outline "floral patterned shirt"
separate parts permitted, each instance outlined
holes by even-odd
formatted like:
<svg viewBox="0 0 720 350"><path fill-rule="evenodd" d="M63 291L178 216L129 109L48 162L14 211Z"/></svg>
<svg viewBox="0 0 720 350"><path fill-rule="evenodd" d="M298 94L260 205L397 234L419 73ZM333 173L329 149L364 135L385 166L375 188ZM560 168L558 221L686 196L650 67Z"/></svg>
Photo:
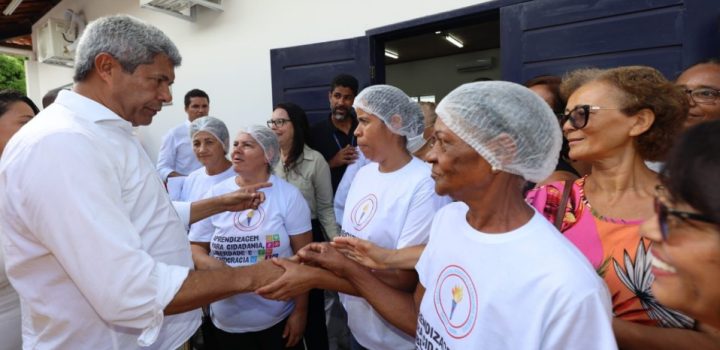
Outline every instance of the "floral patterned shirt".
<svg viewBox="0 0 720 350"><path fill-rule="evenodd" d="M648 325L679 328L694 328L694 320L674 310L662 306L652 294L651 287L654 277L651 273L650 256L647 254L652 243L640 237L639 228L643 220L625 220L609 218L594 213L583 192L585 177L574 181L565 211L561 231L588 259L605 281L612 297L613 312L615 316L621 319ZM525 199L553 223L561 200L564 182L557 182L530 191Z"/></svg>

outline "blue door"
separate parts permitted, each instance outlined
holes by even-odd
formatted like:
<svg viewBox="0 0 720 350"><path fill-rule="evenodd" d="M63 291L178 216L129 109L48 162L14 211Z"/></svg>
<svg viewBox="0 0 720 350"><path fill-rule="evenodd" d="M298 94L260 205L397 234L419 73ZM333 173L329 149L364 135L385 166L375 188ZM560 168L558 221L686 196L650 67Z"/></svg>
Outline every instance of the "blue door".
<svg viewBox="0 0 720 350"><path fill-rule="evenodd" d="M370 56L367 36L349 39L284 48L280 48L271 50L272 94L274 105L281 102L292 102L301 106L306 112L311 124L327 116L330 112L328 100L329 86L333 77L341 73L350 74L357 78L361 88L369 85L371 75Z"/></svg>
<svg viewBox="0 0 720 350"><path fill-rule="evenodd" d="M720 42L718 31L718 19L720 15L720 3L716 0L647 0L643 1L613 0L583 1L573 0L537 0L508 6L500 8L502 73L503 79L518 82L523 82L538 75L547 74L561 75L569 70L584 67L596 67L601 68L625 65L650 65L662 71L669 79L673 79L683 68L704 58L717 55Z"/></svg>

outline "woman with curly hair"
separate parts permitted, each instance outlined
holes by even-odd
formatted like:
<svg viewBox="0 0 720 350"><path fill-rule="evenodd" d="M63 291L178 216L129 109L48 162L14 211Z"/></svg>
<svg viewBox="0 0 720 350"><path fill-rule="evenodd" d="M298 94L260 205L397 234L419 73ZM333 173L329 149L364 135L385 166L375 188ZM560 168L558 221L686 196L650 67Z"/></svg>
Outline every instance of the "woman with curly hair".
<svg viewBox="0 0 720 350"><path fill-rule="evenodd" d="M670 349L713 346L715 340L706 334L693 331L697 326L693 319L660 304L650 290L653 279L648 251L652 243L639 235L640 224L654 214L653 199L659 180L657 174L645 166L645 161L662 161L683 125L689 104L683 93L664 78L660 72L650 67L631 66L604 70L586 69L575 71L566 76L561 87L563 94L568 97L563 123L563 132L569 143L569 158L591 163L591 173L573 182L555 182L528 193L528 201L553 222L567 238L577 246L604 279L612 297L614 318L613 327L619 348Z"/></svg>

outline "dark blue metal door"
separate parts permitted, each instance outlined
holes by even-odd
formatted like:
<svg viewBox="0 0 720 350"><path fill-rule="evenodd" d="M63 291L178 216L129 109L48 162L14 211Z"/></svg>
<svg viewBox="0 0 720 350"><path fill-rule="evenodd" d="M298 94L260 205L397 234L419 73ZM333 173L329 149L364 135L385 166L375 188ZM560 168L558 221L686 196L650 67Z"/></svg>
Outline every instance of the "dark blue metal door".
<svg viewBox="0 0 720 350"><path fill-rule="evenodd" d="M329 86L334 76L342 73L351 74L357 78L361 88L369 85L371 77L370 56L367 36L349 39L305 45L301 46L274 49L270 51L271 61L273 104L284 102L292 102L301 106L306 112L311 124L327 116L329 112L328 93Z"/></svg>
<svg viewBox="0 0 720 350"><path fill-rule="evenodd" d="M503 79L518 82L523 82L537 75L548 74L560 75L569 70L582 67L609 67L625 65L647 65L655 67L672 79L685 67L701 59L716 55L720 46L720 37L718 33L718 19L720 15L720 4L715 0L650 0L638 1L616 0L583 1L571 0L536 0L504 7L500 9L502 73Z"/></svg>

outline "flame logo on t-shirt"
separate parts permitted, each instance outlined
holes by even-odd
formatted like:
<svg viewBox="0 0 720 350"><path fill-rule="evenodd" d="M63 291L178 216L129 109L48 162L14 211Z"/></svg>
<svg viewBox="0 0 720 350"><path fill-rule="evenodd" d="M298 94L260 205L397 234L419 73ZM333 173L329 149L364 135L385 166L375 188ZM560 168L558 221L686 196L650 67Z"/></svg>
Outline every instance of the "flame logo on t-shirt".
<svg viewBox="0 0 720 350"><path fill-rule="evenodd" d="M355 230L360 231L366 227L370 222L374 216L376 212L377 208L377 197L373 194L369 194L356 203L353 208L350 215L350 219L352 223Z"/></svg>
<svg viewBox="0 0 720 350"><path fill-rule="evenodd" d="M455 265L449 265L442 270L435 286L433 298L436 312L448 335L457 339L463 338L472 332L477 319L478 311L478 303L477 290L470 276L462 267Z"/></svg>
<svg viewBox="0 0 720 350"><path fill-rule="evenodd" d="M257 228L261 225L265 218L265 214L261 206L255 210L251 209L234 213L234 225L238 230L245 231L251 231Z"/></svg>
<svg viewBox="0 0 720 350"><path fill-rule="evenodd" d="M453 287L451 291L452 295L452 304L450 316L450 320L452 320L453 315L457 306L457 304L461 302L463 298L463 287L459 285L457 285Z"/></svg>

